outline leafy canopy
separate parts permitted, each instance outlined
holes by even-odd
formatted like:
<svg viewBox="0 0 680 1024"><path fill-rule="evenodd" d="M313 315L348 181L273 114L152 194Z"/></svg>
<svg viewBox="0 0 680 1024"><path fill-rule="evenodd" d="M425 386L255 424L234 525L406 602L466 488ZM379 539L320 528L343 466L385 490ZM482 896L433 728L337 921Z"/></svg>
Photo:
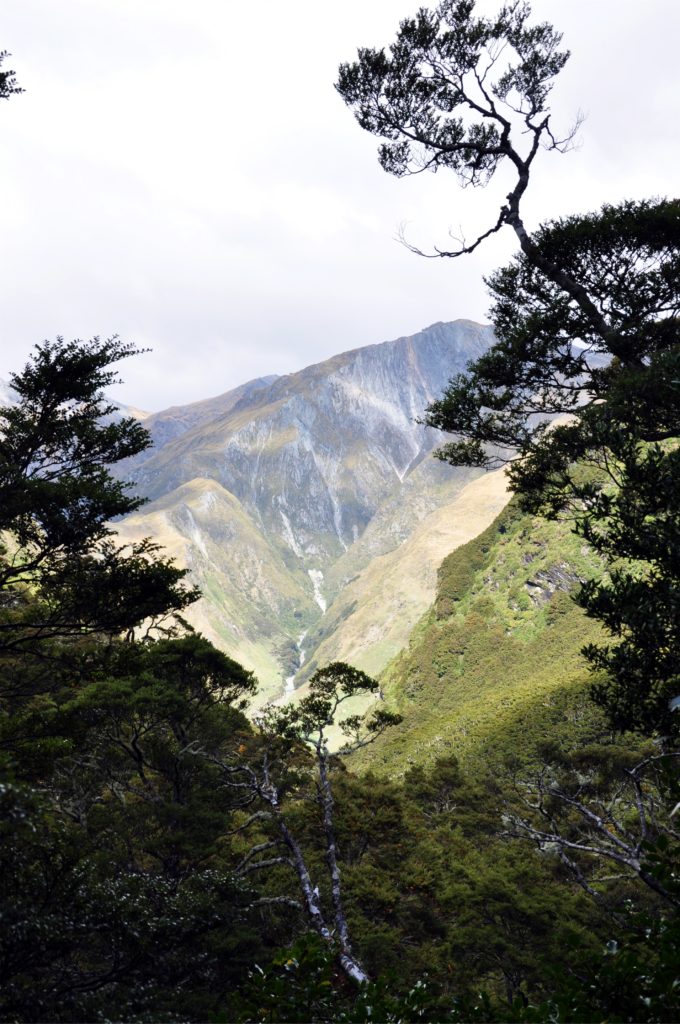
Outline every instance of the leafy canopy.
<svg viewBox="0 0 680 1024"><path fill-rule="evenodd" d="M186 573L158 555L159 547L146 539L126 549L116 544L110 520L138 509L144 500L128 495L126 485L111 476L110 466L147 448L150 442L147 432L133 417L120 417L103 392L118 379L113 365L138 350L114 337L108 340L46 342L37 346L25 369L9 379L17 402L0 410L0 534L5 544L0 552L0 650L27 649L34 642L98 631L115 635L133 628L146 618L158 620L196 600L197 591L181 583Z"/></svg>
<svg viewBox="0 0 680 1024"><path fill-rule="evenodd" d="M675 436L680 416L680 391L674 379L680 375L676 320L680 311L680 201L630 201L594 214L573 216L544 225L531 237L535 249L549 261L560 260L570 274L578 275L609 326L604 330L523 252L487 280L492 298L491 318L498 340L491 350L450 381L442 397L428 408L427 424L458 436L439 450L439 457L460 464L491 467L519 452L523 460L513 463L512 478L525 495L530 489L540 504L550 492L551 472L565 464L557 455L568 444L578 458L620 429L646 441L659 442ZM575 413L577 419L556 428L544 417ZM551 452L558 462L537 460L538 442L541 452Z"/></svg>
<svg viewBox="0 0 680 1024"><path fill-rule="evenodd" d="M589 614L603 622L618 643L588 646L584 652L594 668L604 670L593 691L617 728L672 729L677 725L668 702L680 692L680 446L680 344L677 331L680 308L680 203L674 199L606 205L599 214L575 216L543 226L531 242L546 261L560 260L568 273L582 281L601 317L595 321L524 252L488 280L494 304L490 313L499 341L464 373L451 380L441 399L428 408L426 423L456 436L438 451L439 457L454 464L492 466L518 455L508 471L523 508L552 518L571 517L576 532L608 560L610 577L582 585L579 601Z"/></svg>
<svg viewBox="0 0 680 1024"><path fill-rule="evenodd" d="M454 172L462 186L485 186L502 164L511 165L517 180L501 208L496 223L473 242L449 251L435 249L435 256L457 256L474 250L483 240L507 224L515 230L523 246L529 244L520 216L520 203L528 184L531 167L540 147L562 151L571 143L576 127L561 139L554 136L550 123L549 98L553 83L570 55L559 48L561 37L549 23L530 25L530 5L517 0L504 6L495 18L475 17L473 0L442 0L432 12L421 8L414 18L403 20L390 50L360 48L357 62L340 65L337 89L363 129L383 139L378 156L384 170L399 177L444 168Z"/></svg>

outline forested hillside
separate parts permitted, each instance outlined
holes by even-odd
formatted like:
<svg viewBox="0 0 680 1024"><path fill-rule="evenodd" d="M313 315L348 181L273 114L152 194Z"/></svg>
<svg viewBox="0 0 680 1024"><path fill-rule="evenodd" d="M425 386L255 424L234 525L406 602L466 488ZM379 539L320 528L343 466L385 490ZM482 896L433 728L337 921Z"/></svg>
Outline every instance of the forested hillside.
<svg viewBox="0 0 680 1024"><path fill-rule="evenodd" d="M391 667L367 717L344 716L346 702L379 691L379 683L342 661L317 669L300 701L263 712L252 725L243 712L257 684L249 673L184 626L181 613L198 595L150 543L119 549L107 520L135 504L106 468L148 442L137 420L112 418L101 389L112 380L112 364L134 351L118 342L58 343L40 345L27 369L11 378L16 402L2 411L2 606L0 620L2 787L2 1012L6 1020L363 1020L585 1019L648 998L659 1019L673 1019L676 906L673 747L654 738L613 732L604 710L591 704L578 648L587 640L599 642L601 628L578 609L571 595L604 567L566 524L549 524L510 505L483 534L449 556L441 568L437 600L405 652ZM343 759L328 750L330 722L344 722ZM615 940L623 953L610 961L601 952Z"/></svg>

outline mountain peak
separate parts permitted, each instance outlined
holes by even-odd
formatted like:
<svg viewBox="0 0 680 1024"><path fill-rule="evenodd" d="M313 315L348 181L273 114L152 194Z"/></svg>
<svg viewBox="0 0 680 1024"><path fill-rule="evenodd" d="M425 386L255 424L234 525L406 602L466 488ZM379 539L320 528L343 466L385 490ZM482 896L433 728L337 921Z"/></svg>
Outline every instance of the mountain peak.
<svg viewBox="0 0 680 1024"><path fill-rule="evenodd" d="M213 634L231 654L277 682L296 668L296 645L302 632L320 637L333 605L348 580L372 561L404 542L422 519L449 501L471 477L429 457L440 435L417 421L452 377L488 349L493 340L492 329L464 319L448 323L435 323L416 334L347 351L293 373L273 379L260 378L222 396L148 417L156 447L125 467L138 493L153 500L136 518L164 531L171 524L177 551L184 542L184 560L206 595ZM219 484L215 500L188 501L187 484L198 479ZM246 642L267 650L266 667L247 656ZM265 614L267 602L278 609L275 616ZM269 585L274 577L278 581L277 598Z"/></svg>

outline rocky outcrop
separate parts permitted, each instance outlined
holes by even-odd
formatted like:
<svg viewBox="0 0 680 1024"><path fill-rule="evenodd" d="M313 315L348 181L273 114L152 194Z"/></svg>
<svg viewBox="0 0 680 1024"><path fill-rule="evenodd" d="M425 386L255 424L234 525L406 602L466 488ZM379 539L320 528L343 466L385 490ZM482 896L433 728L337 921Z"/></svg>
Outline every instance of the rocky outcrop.
<svg viewBox="0 0 680 1024"><path fill-rule="evenodd" d="M541 571L536 572L532 579L527 579L524 585L532 601L539 606L547 603L555 592L562 591L567 593L573 592L577 584L585 582L579 576L575 574L567 563L559 563Z"/></svg>

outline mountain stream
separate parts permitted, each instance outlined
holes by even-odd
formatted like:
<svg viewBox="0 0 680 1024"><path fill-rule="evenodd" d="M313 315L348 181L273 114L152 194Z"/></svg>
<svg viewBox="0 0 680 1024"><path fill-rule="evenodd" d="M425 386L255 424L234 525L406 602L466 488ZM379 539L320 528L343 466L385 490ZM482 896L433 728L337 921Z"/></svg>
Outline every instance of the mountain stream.
<svg viewBox="0 0 680 1024"><path fill-rule="evenodd" d="M288 696L294 692L294 681L295 675L302 667L304 665L306 653L301 645L307 634L307 631L301 633L296 643L296 647L298 652L298 665L295 673L285 678L284 696Z"/></svg>

